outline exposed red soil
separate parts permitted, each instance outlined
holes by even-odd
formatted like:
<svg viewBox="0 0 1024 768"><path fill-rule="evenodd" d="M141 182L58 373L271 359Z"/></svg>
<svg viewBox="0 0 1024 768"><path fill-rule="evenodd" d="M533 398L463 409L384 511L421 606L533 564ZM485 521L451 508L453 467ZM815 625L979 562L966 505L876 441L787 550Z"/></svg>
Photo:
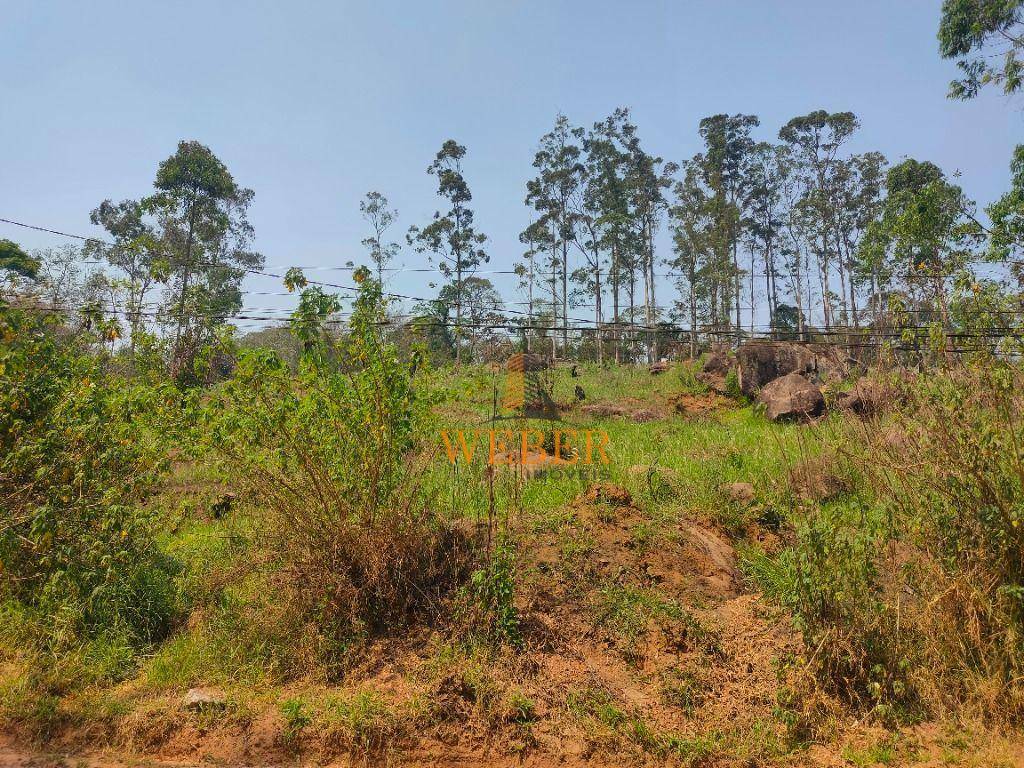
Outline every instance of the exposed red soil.
<svg viewBox="0 0 1024 768"><path fill-rule="evenodd" d="M626 398L618 401L606 401L583 404L577 407L578 412L589 417L600 418L618 417L630 419L637 423L646 423L666 418L667 410L662 404L648 400L643 400L636 398Z"/></svg>
<svg viewBox="0 0 1024 768"><path fill-rule="evenodd" d="M683 392L669 397L669 403L676 413L691 418L697 419L706 418L727 407L730 401L726 398L714 392L710 392L703 394L692 394Z"/></svg>
<svg viewBox="0 0 1024 768"><path fill-rule="evenodd" d="M666 757L642 749L626 735L594 730L592 721L571 710L574 697L600 696L653 731L687 738L715 733L762 738L764 727L779 734L784 728L772 712L778 704L780 661L803 652L802 641L787 617L744 588L732 545L726 534L685 518L656 525L639 510L626 490L608 483L590 487L566 508L567 522L548 531L524 531L520 538L518 599L525 649L500 652L474 671L458 660L436 670L438 646L451 641L451 631L422 629L371 645L345 677L345 690L370 690L395 703L419 697L429 701L434 713L428 722L398 728L368 755L311 728L299 744L301 759L282 746L283 718L275 700L243 717L203 718L181 710L178 696L147 700L106 734L69 731L46 746L42 755L19 750L12 741L0 742L0 767L51 768L67 765L97 768L208 766L332 765L485 766L609 766L666 764ZM785 758L788 765L846 765L839 746L815 747ZM642 595L667 608L624 623L612 610L622 597ZM526 723L508 715L497 702L501 693L515 688L534 706ZM710 756L702 765L765 764L725 752ZM472 675L485 674L497 697L488 703ZM78 752L100 742L111 745L109 752ZM301 694L304 686L297 684L278 698Z"/></svg>

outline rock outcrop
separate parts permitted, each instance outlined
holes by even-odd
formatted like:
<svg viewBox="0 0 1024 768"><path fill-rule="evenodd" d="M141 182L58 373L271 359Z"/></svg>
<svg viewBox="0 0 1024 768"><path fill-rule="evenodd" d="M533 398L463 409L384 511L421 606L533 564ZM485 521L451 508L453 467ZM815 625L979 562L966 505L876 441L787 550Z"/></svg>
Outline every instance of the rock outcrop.
<svg viewBox="0 0 1024 768"><path fill-rule="evenodd" d="M791 373L814 374L818 369L817 357L812 350L804 346L785 342L755 341L741 345L736 352L736 357L740 390L744 395L753 396L767 384Z"/></svg>
<svg viewBox="0 0 1024 768"><path fill-rule="evenodd" d="M759 396L766 408L766 417L773 421L796 419L807 419L820 415L825 410L825 401L820 389L801 374L794 372L771 381L760 390Z"/></svg>

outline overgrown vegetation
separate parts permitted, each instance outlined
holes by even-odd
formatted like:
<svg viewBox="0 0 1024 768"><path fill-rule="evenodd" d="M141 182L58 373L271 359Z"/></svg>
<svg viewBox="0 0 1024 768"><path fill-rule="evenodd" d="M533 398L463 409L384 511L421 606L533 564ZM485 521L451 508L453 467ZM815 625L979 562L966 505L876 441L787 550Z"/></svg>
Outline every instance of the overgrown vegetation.
<svg viewBox="0 0 1024 768"><path fill-rule="evenodd" d="M1024 724L1024 365L1020 362L1021 268L1011 257L1024 247L1024 149L1014 158L1012 188L979 219L962 189L934 163L907 159L890 168L879 153L843 154L860 125L854 113L815 110L784 123L776 143L756 140L757 116L713 114L699 123L702 151L680 165L648 153L625 107L584 129L562 116L541 140L525 201L532 210L515 273L529 301L513 311L478 269L490 259L474 219L463 144L447 139L429 167L443 208L406 238L447 280L434 298L385 292L386 273L402 249L387 238L399 214L378 191L359 206L373 234L363 241L375 270L354 266L350 285L311 280L297 267L282 275L296 308L282 324L240 338L228 321L242 312L243 277L265 272L246 213L253 199L207 146L186 140L158 168L152 195L99 205L90 216L110 237L42 254L0 239L0 730L30 741L202 755L208 740L260 745L269 761L350 756L382 761L427 745L418 759L457 759L772 764L810 759L812 743L857 766L915 759L922 732L950 763L975 747L963 732L1020 741ZM1018 91L1020 4L946 0L940 34L942 53L962 63L952 94L970 99L988 82ZM756 381L763 367L813 388L822 408L772 415ZM670 267L679 297L668 314L655 296L660 267ZM967 59L997 36L1010 41L1002 66ZM542 375L543 408L529 408L526 374ZM656 254L657 228L671 225L672 258ZM477 442L453 450L444 430L458 430ZM570 317L570 305L594 307L593 320ZM765 353L755 366L740 361L753 346ZM83 256L115 270L80 270ZM596 440L612 459L589 461ZM408 315L393 299L417 302Z"/></svg>

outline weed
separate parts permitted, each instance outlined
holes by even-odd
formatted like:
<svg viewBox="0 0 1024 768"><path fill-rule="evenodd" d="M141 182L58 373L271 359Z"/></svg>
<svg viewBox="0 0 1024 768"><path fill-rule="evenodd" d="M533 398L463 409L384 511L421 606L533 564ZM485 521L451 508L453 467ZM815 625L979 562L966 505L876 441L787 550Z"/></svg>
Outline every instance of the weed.
<svg viewBox="0 0 1024 768"><path fill-rule="evenodd" d="M738 547L738 561L739 567L745 578L759 589L769 599L780 605L788 607L795 605L797 592L794 558L795 554L792 549L786 549L773 557L767 554L755 544L744 544Z"/></svg>
<svg viewBox="0 0 1024 768"><path fill-rule="evenodd" d="M887 766L895 764L897 755L895 739L887 738L863 748L856 748L851 745L845 747L842 754L844 759L857 768L867 768L878 765Z"/></svg>
<svg viewBox="0 0 1024 768"><path fill-rule="evenodd" d="M349 750L372 753L393 746L394 741L403 734L402 722L391 706L376 691L362 691L348 697L332 697L327 700L321 714L321 725L327 741Z"/></svg>
<svg viewBox="0 0 1024 768"><path fill-rule="evenodd" d="M687 714L691 714L703 703L706 693L705 685L693 671L673 669L663 674L662 685L662 697L669 704L679 708Z"/></svg>
<svg viewBox="0 0 1024 768"><path fill-rule="evenodd" d="M731 368L727 373L725 377L725 387L726 395L731 398L738 401L743 401L746 399L742 392L739 381L738 372L738 368Z"/></svg>
<svg viewBox="0 0 1024 768"><path fill-rule="evenodd" d="M290 699L283 702L280 706L280 710L285 722L281 737L282 746L291 751L295 751L298 747L302 733L311 722L311 718L308 714L305 702L298 699Z"/></svg>
<svg viewBox="0 0 1024 768"><path fill-rule="evenodd" d="M593 688L571 692L567 698L566 707L570 714L582 719L592 719L616 736L627 740L646 752L661 758L674 758L686 765L695 765L719 752L722 747L722 738L716 733L693 737L688 737L678 734L661 732L650 725L647 721L620 708L606 692Z"/></svg>
<svg viewBox="0 0 1024 768"><path fill-rule="evenodd" d="M278 589L285 594L296 626L314 626L327 641L320 644L327 654L359 636L385 634L413 619L425 617L466 575L473 551L465 536L440 522L427 498L417 486L412 456L417 426L424 426L429 400L413 386L413 374L381 332L382 304L379 284L369 279L361 287L350 322L350 331L340 342L316 330L315 317L303 315L297 326L307 346L295 376L275 355L260 350L241 354L235 374L203 407L205 440L260 504L266 516L267 548L279 556ZM323 297L304 293L299 311L315 311Z"/></svg>
<svg viewBox="0 0 1024 768"><path fill-rule="evenodd" d="M636 549L638 553L646 553L652 546L657 536L657 528L648 522L640 522L631 527L630 532L630 543L632 547Z"/></svg>
<svg viewBox="0 0 1024 768"><path fill-rule="evenodd" d="M487 564L472 573L468 586L468 592L475 605L488 637L493 641L499 643L505 642L515 646L521 645L522 641L518 613L515 607L515 559L514 550L510 544L506 542L495 547Z"/></svg>

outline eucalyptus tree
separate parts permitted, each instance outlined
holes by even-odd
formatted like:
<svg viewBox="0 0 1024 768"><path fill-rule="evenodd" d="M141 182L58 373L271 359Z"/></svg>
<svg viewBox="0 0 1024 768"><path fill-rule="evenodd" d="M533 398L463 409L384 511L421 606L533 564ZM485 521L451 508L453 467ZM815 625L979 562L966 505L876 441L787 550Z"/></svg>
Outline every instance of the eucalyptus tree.
<svg viewBox="0 0 1024 768"><path fill-rule="evenodd" d="M796 170L789 147L785 147L784 155L790 162L790 170L782 178L780 188L783 209L781 253L789 295L795 303L794 311L789 319L795 319L797 336L801 340L806 340L806 323L811 314L813 303L813 293L810 276L811 272L810 258L813 247L814 234L813 217L808 210L807 177ZM781 304L775 311L780 312Z"/></svg>
<svg viewBox="0 0 1024 768"><path fill-rule="evenodd" d="M383 272L386 267L398 254L399 246L397 242L385 242L387 232L397 219L399 211L391 208L387 197L378 191L370 191L359 204L360 212L372 231L370 236L362 240L362 245L367 249L376 272L378 283L383 287Z"/></svg>
<svg viewBox="0 0 1024 768"><path fill-rule="evenodd" d="M465 303L464 280L475 272L481 264L490 259L483 247L487 237L476 231L474 224L474 211L468 206L473 197L463 174L462 161L466 154L466 147L451 139L445 141L427 171L438 179L437 195L447 203L447 210L435 212L432 221L422 228L411 226L407 235L407 241L421 252L428 252L437 260L438 268L451 282L451 293L455 307L455 340L456 362L461 362L462 315Z"/></svg>
<svg viewBox="0 0 1024 768"><path fill-rule="evenodd" d="M813 249L817 258L822 301L822 310L826 331L835 323L830 273L834 264L838 269L841 286L839 297L844 323L848 321L848 313L845 265L841 257L840 235L837 230L837 206L834 177L842 147L860 125L852 112L829 113L824 110L816 110L806 115L793 118L779 131L779 138L789 145L808 179L806 201L806 207L816 216L817 242Z"/></svg>
<svg viewBox="0 0 1024 768"><path fill-rule="evenodd" d="M859 328L859 316L857 292L858 284L867 287L874 316L878 314L878 304L874 297L878 277L872 270L872 265L860 263L858 257L859 243L871 222L877 218L882 209L887 161L881 153L869 152L853 156L837 164L835 177L836 209L836 230L838 246L847 277L850 314L854 328Z"/></svg>
<svg viewBox="0 0 1024 768"><path fill-rule="evenodd" d="M563 351L568 348L569 252L570 245L576 238L577 217L572 202L582 186L584 169L581 158L582 150L579 143L583 137L582 129L573 127L564 115L558 114L553 130L541 137L533 163L538 175L527 182L526 204L534 209L549 228L557 254L557 267L554 250L551 262L552 271L559 269ZM552 310L557 320L556 299L553 294Z"/></svg>
<svg viewBox="0 0 1024 768"><path fill-rule="evenodd" d="M463 301L462 306L466 345L466 352L472 360L476 358L481 346L494 345L506 336L503 332L507 322L502 299L490 280L477 276L469 276L464 279L459 290L453 282L443 287L438 296L438 304L446 318L450 316L450 308L458 306L457 301Z"/></svg>
<svg viewBox="0 0 1024 768"><path fill-rule="evenodd" d="M157 254L154 258L159 260L173 287L166 312L175 329L172 367L179 380L187 381L193 378L192 363L199 348L211 338L213 330L241 307L241 282L248 271L263 268L263 257L251 249L253 229L245 216L255 193L239 186L226 167L209 148L196 141L181 141L175 153L159 165L154 185L157 191L140 202L142 209L156 218Z"/></svg>
<svg viewBox="0 0 1024 768"><path fill-rule="evenodd" d="M585 297L593 302L594 316L594 334L596 358L599 363L603 361L603 337L602 333L604 284L602 280L605 224L602 190L603 179L600 170L592 168L588 152L588 161L585 173L585 181L573 196L572 203L575 222L573 243L584 259L584 264L573 270L570 276L577 288L573 293L574 298ZM584 147L590 149L589 141L585 141ZM574 301L574 306L584 302Z"/></svg>
<svg viewBox="0 0 1024 768"><path fill-rule="evenodd" d="M656 320L655 239L664 213L669 206L664 191L672 184L672 177L678 170L678 164L666 162L661 158L649 154L642 149L636 128L633 124L627 122L624 127L628 161L626 182L640 250L639 266L644 278L644 299L648 362L653 362L656 355L656 335L653 331Z"/></svg>
<svg viewBox="0 0 1024 768"><path fill-rule="evenodd" d="M632 313L634 275L641 243L631 207L631 191L629 181L630 157L627 144L630 127L628 109L618 108L604 120L595 123L584 140L586 156L586 182L577 217L580 225L576 231L583 234L578 243L594 273L595 310L600 324L603 319L601 312L602 296L605 283L610 289L612 304L611 320L615 328L614 351L616 362L620 362L622 349L619 327L623 313L622 292L624 288L629 292L631 321ZM601 281L602 263L606 264L606 281ZM602 349L599 332L598 351Z"/></svg>
<svg viewBox="0 0 1024 768"><path fill-rule="evenodd" d="M713 271L715 225L712 193L705 184L701 157L697 156L683 165L682 178L674 187L674 203L669 209L670 228L673 236L673 258L669 263L676 276L675 283L681 298L675 303L678 310L686 313L689 322L690 356L695 359L699 345L698 322L702 315L708 319L714 309L713 282L709 278Z"/></svg>
<svg viewBox="0 0 1024 768"><path fill-rule="evenodd" d="M93 240L87 241L83 249L83 255L104 259L125 276L117 284L124 294L125 313L131 330L131 348L133 352L139 331L144 327L145 296L159 283L168 280L168 260L160 251L159 236L142 203L134 200L124 200L116 204L106 199L90 213L90 219L93 224L104 227L112 243Z"/></svg>
<svg viewBox="0 0 1024 768"><path fill-rule="evenodd" d="M1000 86L1006 95L1013 94L1021 88L1024 65L1020 57L1024 46L1024 0L944 0L938 36L942 58L955 59L964 77L950 84L950 98L969 99L975 97L983 86L989 84Z"/></svg>
<svg viewBox="0 0 1024 768"><path fill-rule="evenodd" d="M531 353L533 333L538 313L538 306L543 304L538 297L538 291L540 286L541 266L544 256L552 252L554 240L551 235L550 230L543 221L533 221L519 236L519 240L526 248L522 255L522 260L515 264L514 271L518 278L519 287L527 296L527 317L524 331L526 351ZM552 346L552 359L557 351ZM556 272L552 268L551 275ZM552 341L556 337L552 333Z"/></svg>
<svg viewBox="0 0 1024 768"><path fill-rule="evenodd" d="M764 268L765 294L768 305L769 327L774 332L776 324L776 315L779 304L779 258L782 247L785 207L783 189L793 169L791 159L786 147L760 142L753 147L750 154L749 172L750 176L746 206L748 211L746 233L748 239L750 255L750 291L751 333L754 331L755 298L754 294L755 254L759 255Z"/></svg>
<svg viewBox="0 0 1024 768"><path fill-rule="evenodd" d="M918 295L917 308L923 321L930 314L941 323L942 329L949 329L950 325L946 286L955 273L965 267L973 257L973 249L980 237L980 231L973 219L973 207L959 186L949 182L943 172L933 163L909 159L889 169L886 179L888 193L879 217L869 225L861 247L868 259L878 262L887 257L895 264L907 287Z"/></svg>
<svg viewBox="0 0 1024 768"><path fill-rule="evenodd" d="M731 257L731 277L736 341L741 337L741 286L742 272L739 265L739 245L741 240L744 209L750 181L749 164L754 142L750 134L760 121L753 115L731 115L720 114L702 119L698 130L705 144L703 163L705 181L714 194L713 208L715 219L717 256L720 263Z"/></svg>

